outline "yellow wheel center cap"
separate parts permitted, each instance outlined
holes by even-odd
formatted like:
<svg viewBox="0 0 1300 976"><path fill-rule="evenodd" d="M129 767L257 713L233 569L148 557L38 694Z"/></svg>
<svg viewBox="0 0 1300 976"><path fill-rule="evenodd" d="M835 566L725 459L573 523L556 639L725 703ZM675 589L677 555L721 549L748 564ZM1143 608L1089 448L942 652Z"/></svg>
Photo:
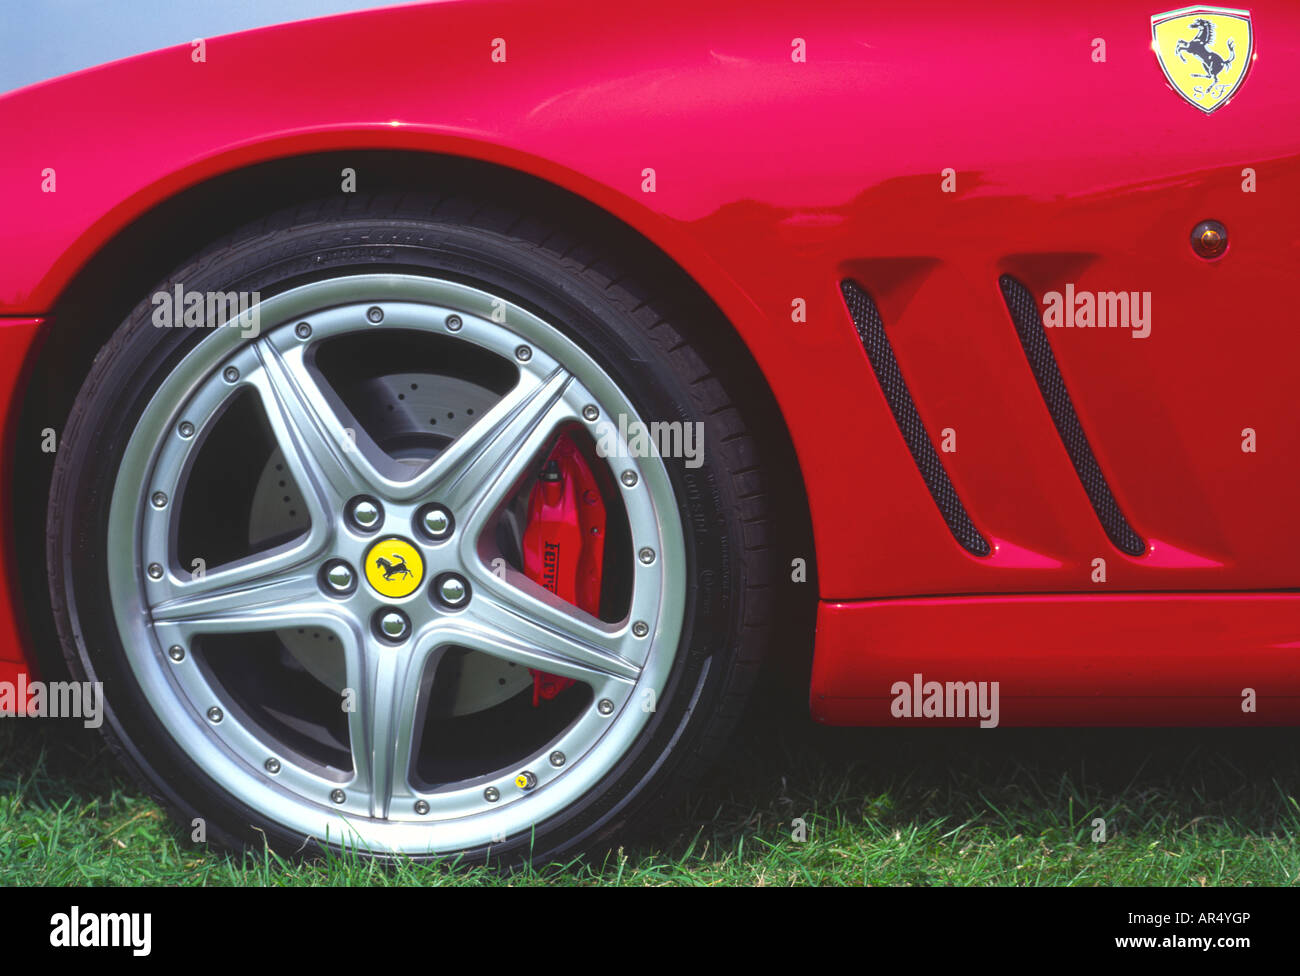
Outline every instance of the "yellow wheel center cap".
<svg viewBox="0 0 1300 976"><path fill-rule="evenodd" d="M405 540L394 536L377 541L368 551L365 560L365 575L372 588L384 597L396 599L408 596L420 587L424 573L423 560L418 550Z"/></svg>

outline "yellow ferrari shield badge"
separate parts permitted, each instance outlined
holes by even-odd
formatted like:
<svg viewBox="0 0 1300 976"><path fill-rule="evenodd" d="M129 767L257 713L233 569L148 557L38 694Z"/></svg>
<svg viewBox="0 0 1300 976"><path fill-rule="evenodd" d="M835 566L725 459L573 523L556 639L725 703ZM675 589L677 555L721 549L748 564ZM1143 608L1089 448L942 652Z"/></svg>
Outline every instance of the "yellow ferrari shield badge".
<svg viewBox="0 0 1300 976"><path fill-rule="evenodd" d="M406 597L419 587L424 569L421 555L414 546L400 538L390 537L376 542L367 553L365 561L365 575L371 586L382 596L394 599Z"/></svg>
<svg viewBox="0 0 1300 976"><path fill-rule="evenodd" d="M1252 24L1248 10L1203 6L1192 6L1155 15L1151 19L1154 51L1161 67L1172 88L1192 105L1208 114L1225 105L1242 83L1254 57Z"/></svg>

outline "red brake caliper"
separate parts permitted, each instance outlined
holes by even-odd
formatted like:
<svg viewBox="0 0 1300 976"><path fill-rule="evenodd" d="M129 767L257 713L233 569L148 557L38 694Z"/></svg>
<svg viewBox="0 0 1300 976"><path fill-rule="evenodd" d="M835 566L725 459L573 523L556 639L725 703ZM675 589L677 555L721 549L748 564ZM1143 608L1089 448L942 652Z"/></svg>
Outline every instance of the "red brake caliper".
<svg viewBox="0 0 1300 976"><path fill-rule="evenodd" d="M562 434L544 465L540 479L530 494L527 521L523 542L524 569L527 576L564 600L593 615L599 611L605 533L606 511L594 476L578 448L568 436ZM534 681L533 702L535 708L541 699L550 700L575 683L572 679L530 669Z"/></svg>

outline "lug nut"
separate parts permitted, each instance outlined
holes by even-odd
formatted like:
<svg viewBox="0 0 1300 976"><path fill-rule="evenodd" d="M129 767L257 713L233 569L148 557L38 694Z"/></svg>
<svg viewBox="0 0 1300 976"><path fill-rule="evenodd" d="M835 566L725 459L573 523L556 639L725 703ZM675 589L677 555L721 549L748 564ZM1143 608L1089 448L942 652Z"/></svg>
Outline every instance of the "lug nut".
<svg viewBox="0 0 1300 976"><path fill-rule="evenodd" d="M168 650L168 656L175 662L179 662L183 660L185 656L185 652L183 647L179 645L172 645Z"/></svg>
<svg viewBox="0 0 1300 976"><path fill-rule="evenodd" d="M532 771L523 771L515 777L514 783L519 789L527 791L533 789L537 784L537 777Z"/></svg>
<svg viewBox="0 0 1300 976"><path fill-rule="evenodd" d="M308 338L312 335L312 328L307 322L300 322L295 327L295 335L300 339L304 340Z"/></svg>
<svg viewBox="0 0 1300 976"><path fill-rule="evenodd" d="M405 614L395 609L379 610L376 616L376 629L381 637L393 643L404 641L409 634L411 624Z"/></svg>
<svg viewBox="0 0 1300 976"><path fill-rule="evenodd" d="M430 806L427 801L422 800L418 800L414 806L415 811L418 815L423 816L428 814L430 810Z"/></svg>
<svg viewBox="0 0 1300 976"><path fill-rule="evenodd" d="M601 699L597 706L599 714L608 716L614 711L614 703L609 699Z"/></svg>
<svg viewBox="0 0 1300 976"><path fill-rule="evenodd" d="M371 323L378 324L383 320L384 314L381 308L377 306L372 306L367 310L366 317Z"/></svg>
<svg viewBox="0 0 1300 976"><path fill-rule="evenodd" d="M456 608L464 605L469 595L468 583L459 575L453 573L449 573L439 577L435 584L435 590L438 600L449 608Z"/></svg>
<svg viewBox="0 0 1300 976"><path fill-rule="evenodd" d="M223 719L223 712L219 707L213 706L207 710L207 717L213 724L220 723Z"/></svg>
<svg viewBox="0 0 1300 976"><path fill-rule="evenodd" d="M638 476L633 470L626 470L621 473L620 479L623 485L630 488L635 486L638 481Z"/></svg>
<svg viewBox="0 0 1300 976"><path fill-rule="evenodd" d="M333 789L330 794L330 799L336 804L343 804L346 800L346 793L341 789Z"/></svg>
<svg viewBox="0 0 1300 976"><path fill-rule="evenodd" d="M267 772L273 775L278 774L281 769L281 764L279 760L274 758L268 758L264 765Z"/></svg>
<svg viewBox="0 0 1300 976"><path fill-rule="evenodd" d="M348 507L348 517L353 526L363 531L373 530L379 523L382 517L382 510L378 502L365 496L351 500Z"/></svg>
<svg viewBox="0 0 1300 976"><path fill-rule="evenodd" d="M421 509L417 517L417 528L425 535L434 541L440 541L450 536L453 526L453 520L449 511L441 505L431 504Z"/></svg>
<svg viewBox="0 0 1300 976"><path fill-rule="evenodd" d="M638 558L640 562L646 565L649 565L653 563L655 559L655 554L654 550L648 547L643 547L638 552Z"/></svg>
<svg viewBox="0 0 1300 976"><path fill-rule="evenodd" d="M588 404L582 409L582 414L585 419L590 422L594 422L599 416L599 410L594 404Z"/></svg>
<svg viewBox="0 0 1300 976"><path fill-rule="evenodd" d="M645 637L649 631L648 625L642 621L635 621L632 626L632 632L636 637L641 638Z"/></svg>
<svg viewBox="0 0 1300 976"><path fill-rule="evenodd" d="M352 592L356 584L356 575L352 569L347 563L340 560L336 560L326 564L324 571L324 581L329 591L337 595L344 595Z"/></svg>

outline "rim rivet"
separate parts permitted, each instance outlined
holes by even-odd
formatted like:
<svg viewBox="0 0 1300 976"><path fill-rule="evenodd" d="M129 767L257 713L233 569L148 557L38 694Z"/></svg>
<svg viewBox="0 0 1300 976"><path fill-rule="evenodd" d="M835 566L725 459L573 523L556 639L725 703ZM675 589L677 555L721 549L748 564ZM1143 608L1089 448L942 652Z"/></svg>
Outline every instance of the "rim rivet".
<svg viewBox="0 0 1300 976"><path fill-rule="evenodd" d="M600 715L611 715L614 709L614 703L609 699L603 699L599 701L597 708Z"/></svg>
<svg viewBox="0 0 1300 976"><path fill-rule="evenodd" d="M356 527L365 530L371 530L377 526L382 516L382 511L377 503L367 498L357 498L349 505L349 518Z"/></svg>
<svg viewBox="0 0 1300 976"><path fill-rule="evenodd" d="M151 579L158 580L162 578L164 570L161 564L157 563L151 563L146 570Z"/></svg>
<svg viewBox="0 0 1300 976"><path fill-rule="evenodd" d="M466 601L468 594L468 588L464 579L456 574L447 574L440 579L437 584L437 595L444 604L450 607L456 607L461 605Z"/></svg>
<svg viewBox="0 0 1300 976"><path fill-rule="evenodd" d="M630 488L635 486L638 481L638 476L633 470L624 470L620 476L620 479L623 485Z"/></svg>
<svg viewBox="0 0 1300 976"><path fill-rule="evenodd" d="M525 791L533 789L537 784L537 776L531 771L525 770L516 776L514 780L515 785L520 789Z"/></svg>
<svg viewBox="0 0 1300 976"><path fill-rule="evenodd" d="M372 323L376 324L382 321L384 317L383 310L377 306L372 306L367 310L366 317Z"/></svg>
<svg viewBox="0 0 1300 976"><path fill-rule="evenodd" d="M166 494L160 491L153 493L151 500L154 507L160 509L165 507L168 500Z"/></svg>
<svg viewBox="0 0 1300 976"><path fill-rule="evenodd" d="M565 755L559 751L555 751L550 754L549 760L552 766L559 768L565 764Z"/></svg>
<svg viewBox="0 0 1300 976"><path fill-rule="evenodd" d="M207 718L213 723L220 723L224 716L222 711L219 707L213 706L207 710Z"/></svg>
<svg viewBox="0 0 1300 976"><path fill-rule="evenodd" d="M378 622L379 629L383 636L394 641L400 641L405 639L409 630L409 623L404 614L395 610L390 610L381 613Z"/></svg>
<svg viewBox="0 0 1300 976"><path fill-rule="evenodd" d="M655 554L654 550L648 547L643 547L638 552L638 558L640 562L646 565L649 565L653 563L655 559Z"/></svg>
<svg viewBox="0 0 1300 976"><path fill-rule="evenodd" d="M589 422L593 422L599 418L599 411L597 407L591 403L583 407L582 413L583 417Z"/></svg>
<svg viewBox="0 0 1300 976"><path fill-rule="evenodd" d="M649 631L648 625L642 621L635 621L632 626L632 632L636 637L641 638L645 637Z"/></svg>
<svg viewBox="0 0 1300 976"><path fill-rule="evenodd" d="M499 800L500 796L499 790L495 787L489 786L484 791L484 798L489 802L495 802Z"/></svg>
<svg viewBox="0 0 1300 976"><path fill-rule="evenodd" d="M518 360L522 362L526 362L530 360L532 356L532 352L531 348L525 345L521 345L516 349L515 353Z"/></svg>
<svg viewBox="0 0 1300 976"><path fill-rule="evenodd" d="M349 592L355 583L355 576L350 566L340 560L327 566L325 576L328 586L334 591L341 594Z"/></svg>
<svg viewBox="0 0 1300 976"><path fill-rule="evenodd" d="M430 537L437 540L443 539L450 534L452 523L451 515L444 507L432 504L422 511L420 518L420 525L425 533Z"/></svg>
<svg viewBox="0 0 1300 976"><path fill-rule="evenodd" d="M230 383L236 382L240 377L240 372L235 366L228 366L223 372L223 376L226 381Z"/></svg>
<svg viewBox="0 0 1300 976"><path fill-rule="evenodd" d="M418 800L415 804L414 808L416 813L421 816L427 815L430 810L430 806L426 800Z"/></svg>
<svg viewBox="0 0 1300 976"><path fill-rule="evenodd" d="M195 426L186 420L179 425L178 430L180 436L187 439L193 436L195 432Z"/></svg>
<svg viewBox="0 0 1300 976"><path fill-rule="evenodd" d="M179 645L172 645L168 650L168 655L173 661L178 662L182 661L185 656L184 648Z"/></svg>
<svg viewBox="0 0 1300 976"><path fill-rule="evenodd" d="M336 804L343 804L346 800L346 793L341 789L333 789L330 794L330 799Z"/></svg>
<svg viewBox="0 0 1300 976"><path fill-rule="evenodd" d="M281 769L281 764L279 760L274 758L268 758L264 764L266 771L274 775L279 773Z"/></svg>
<svg viewBox="0 0 1300 976"><path fill-rule="evenodd" d="M308 339L312 334L312 328L307 322L300 322L295 327L295 335L300 339Z"/></svg>
<svg viewBox="0 0 1300 976"><path fill-rule="evenodd" d="M453 314L446 317L445 324L448 330L454 332L459 331L463 326L462 319L457 315Z"/></svg>

